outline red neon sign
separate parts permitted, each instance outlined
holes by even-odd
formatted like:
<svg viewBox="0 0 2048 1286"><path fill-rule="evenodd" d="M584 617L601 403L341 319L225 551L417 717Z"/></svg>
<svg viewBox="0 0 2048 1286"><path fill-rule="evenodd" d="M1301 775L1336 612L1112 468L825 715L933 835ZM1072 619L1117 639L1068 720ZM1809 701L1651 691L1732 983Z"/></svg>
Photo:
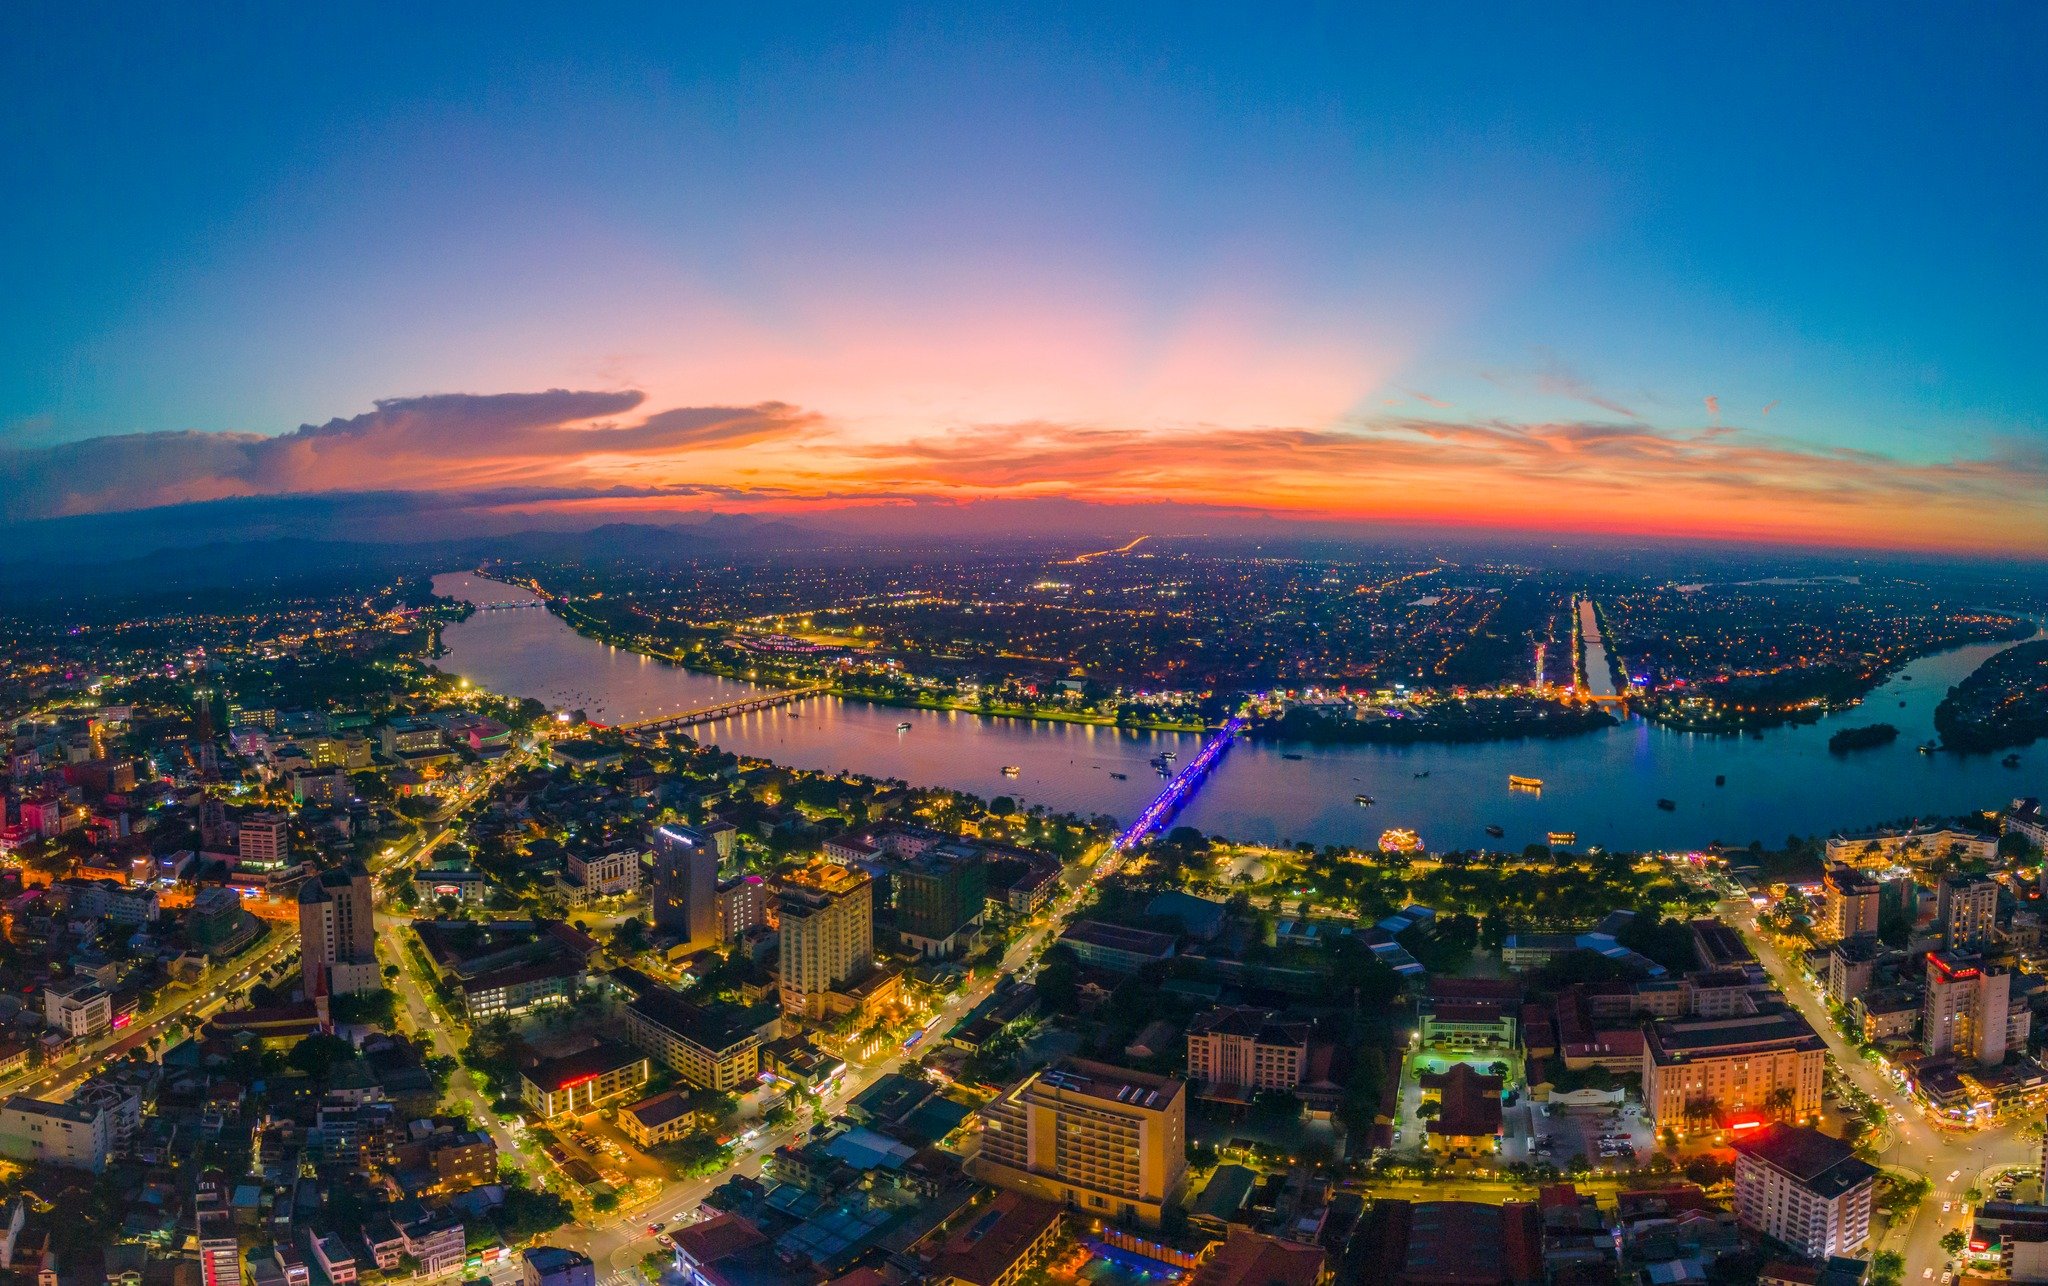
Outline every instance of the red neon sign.
<svg viewBox="0 0 2048 1286"><path fill-rule="evenodd" d="M127 1027L132 1020L132 1014L124 1014L114 1015L111 1025L113 1029L117 1030Z"/></svg>
<svg viewBox="0 0 2048 1286"><path fill-rule="evenodd" d="M1742 1132L1762 1127L1766 1122L1760 1118L1754 1117L1744 1117L1731 1120L1728 1124L1728 1129L1737 1132Z"/></svg>

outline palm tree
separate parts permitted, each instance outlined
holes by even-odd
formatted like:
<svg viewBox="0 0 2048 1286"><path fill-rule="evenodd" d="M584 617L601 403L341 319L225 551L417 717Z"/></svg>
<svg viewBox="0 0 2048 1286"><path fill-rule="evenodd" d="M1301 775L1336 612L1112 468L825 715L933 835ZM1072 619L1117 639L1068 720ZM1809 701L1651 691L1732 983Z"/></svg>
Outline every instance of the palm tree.
<svg viewBox="0 0 2048 1286"><path fill-rule="evenodd" d="M1796 1098L1795 1090L1788 1086L1779 1086L1770 1090L1765 1099L1765 1107L1768 1114L1774 1119L1781 1121L1788 1121L1792 1120Z"/></svg>
<svg viewBox="0 0 2048 1286"><path fill-rule="evenodd" d="M1709 1094L1700 1093L1689 1096L1683 1103L1682 1113L1690 1129L1697 1130L1716 1119L1720 1113L1720 1103Z"/></svg>

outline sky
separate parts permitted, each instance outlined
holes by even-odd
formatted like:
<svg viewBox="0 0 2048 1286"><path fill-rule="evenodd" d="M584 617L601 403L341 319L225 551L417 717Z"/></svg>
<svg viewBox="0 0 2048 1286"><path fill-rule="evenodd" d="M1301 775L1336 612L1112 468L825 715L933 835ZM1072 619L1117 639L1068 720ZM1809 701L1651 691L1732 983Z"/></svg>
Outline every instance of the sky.
<svg viewBox="0 0 2048 1286"><path fill-rule="evenodd" d="M0 521L239 497L385 491L511 496L534 513L832 512L993 499L1231 507L1285 518L2048 556L2048 10L2035 5L1413 6L731 6L163 6L147 9L17 4L0 21Z"/></svg>

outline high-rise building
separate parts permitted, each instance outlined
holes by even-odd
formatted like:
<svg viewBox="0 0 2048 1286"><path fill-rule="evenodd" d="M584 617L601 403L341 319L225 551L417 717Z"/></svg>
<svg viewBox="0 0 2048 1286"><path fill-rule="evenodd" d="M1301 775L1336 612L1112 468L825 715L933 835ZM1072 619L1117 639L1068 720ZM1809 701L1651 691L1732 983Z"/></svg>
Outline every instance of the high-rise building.
<svg viewBox="0 0 2048 1286"><path fill-rule="evenodd" d="M688 827L666 826L657 829L653 838L653 874L651 894L653 919L657 932L676 937L685 950L693 952L717 946L720 941L717 898L718 855L715 846L704 836Z"/></svg>
<svg viewBox="0 0 2048 1286"><path fill-rule="evenodd" d="M306 997L375 991L382 986L375 955L374 899L370 876L359 863L351 863L346 867L324 871L302 883L299 899L302 975Z"/></svg>
<svg viewBox="0 0 2048 1286"><path fill-rule="evenodd" d="M721 939L727 942L736 941L754 929L766 927L769 890L761 875L737 875L719 884L717 894L719 928Z"/></svg>
<svg viewBox="0 0 2048 1286"><path fill-rule="evenodd" d="M1822 928L1825 935L1835 941L1877 935L1879 924L1880 884L1866 875L1849 867L1835 866L1824 874Z"/></svg>
<svg viewBox="0 0 2048 1286"><path fill-rule="evenodd" d="M287 814L267 812L252 814L242 818L238 826L239 865L260 869L274 869L290 864L290 821Z"/></svg>
<svg viewBox="0 0 2048 1286"><path fill-rule="evenodd" d="M202 1276L202 1286L240 1286L243 1279L241 1254L229 1184L220 1171L207 1171L196 1185L194 1201L194 1222Z"/></svg>
<svg viewBox="0 0 2048 1286"><path fill-rule="evenodd" d="M824 1015L825 994L866 972L873 962L872 884L868 875L857 869L820 861L777 877L780 952L779 985L784 1012L816 1020Z"/></svg>
<svg viewBox="0 0 2048 1286"><path fill-rule="evenodd" d="M1954 873L1942 877L1938 887L1936 927L1941 931L1944 950L1960 952L1980 951L1992 944L1995 935L1998 894L1998 884L1987 875Z"/></svg>
<svg viewBox="0 0 2048 1286"><path fill-rule="evenodd" d="M954 851L941 847L918 855L895 869L891 876L897 929L908 945L927 955L949 955L964 931L979 923L985 913L986 893L985 864L978 853Z"/></svg>
<svg viewBox="0 0 2048 1286"><path fill-rule="evenodd" d="M1856 1254L1869 1239L1876 1169L1855 1156L1850 1145L1815 1130L1773 1123L1736 1136L1735 1206L1738 1223L1815 1259Z"/></svg>
<svg viewBox="0 0 2048 1286"><path fill-rule="evenodd" d="M1978 957L1959 952L1928 952L1921 1021L1921 1044L1929 1055L1951 1054L1975 1060L1982 1067L2001 1064L2010 1050L2026 1050L2032 1018L2026 1005L2011 1005L2011 974L2002 969L1987 965Z"/></svg>
<svg viewBox="0 0 2048 1286"><path fill-rule="evenodd" d="M1176 1198L1187 1171L1184 1081L1079 1059L1064 1059L1004 1092L981 1109L981 1150L967 1163L971 1175L993 1185L1064 1204L1106 1220L1132 1219L1157 1227L1164 1206Z"/></svg>

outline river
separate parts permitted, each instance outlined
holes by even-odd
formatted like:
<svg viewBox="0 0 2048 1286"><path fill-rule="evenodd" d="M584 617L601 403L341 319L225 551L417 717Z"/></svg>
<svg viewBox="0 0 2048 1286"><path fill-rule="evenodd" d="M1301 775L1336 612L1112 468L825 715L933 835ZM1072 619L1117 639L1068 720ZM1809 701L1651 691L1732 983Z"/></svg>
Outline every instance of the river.
<svg viewBox="0 0 2048 1286"><path fill-rule="evenodd" d="M2048 746L2026 749L2019 770L2002 768L1998 756L1920 755L1915 747L1933 736L1932 711L1947 689L2008 643L1965 647L1916 661L1851 711L1745 738L1678 732L1640 720L1569 739L1391 747L1241 743L1231 750L1178 822L1242 840L1371 845L1387 827L1413 827L1430 848L1513 847L1540 841L1552 830L1575 831L1581 845L1667 850L1832 832L1915 815L1953 814L2003 805L2015 796L2048 794ZM1201 741L1195 736L896 708L825 696L692 729L698 739L795 767L855 772L1129 820L1163 784L1148 761L1169 748L1185 762ZM587 639L544 609L480 611L444 630L442 668L491 690L586 712L596 722L618 722L704 706L751 690L750 685L682 669ZM436 594L471 602L530 601L529 592L462 572L435 577ZM1829 753L1826 739L1842 726L1880 721L1896 724L1902 735L1890 745L1842 756ZM1509 773L1543 778L1540 796L1507 791ZM1488 838L1488 824L1502 826L1505 838ZM1022 769L1015 779L1000 775L1004 764Z"/></svg>

